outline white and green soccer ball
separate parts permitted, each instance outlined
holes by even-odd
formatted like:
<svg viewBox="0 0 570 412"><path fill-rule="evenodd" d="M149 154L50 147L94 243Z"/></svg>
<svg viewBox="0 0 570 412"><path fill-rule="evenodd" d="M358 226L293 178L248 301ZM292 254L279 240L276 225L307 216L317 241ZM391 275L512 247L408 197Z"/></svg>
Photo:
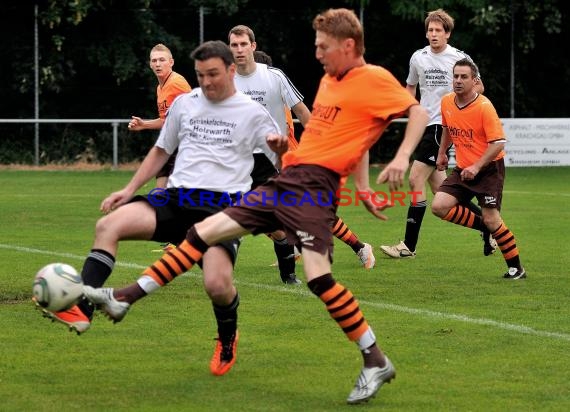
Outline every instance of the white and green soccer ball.
<svg viewBox="0 0 570 412"><path fill-rule="evenodd" d="M67 264L61 263L53 263L45 266L38 271L35 277L33 287L33 294L34 298L39 305L49 311L56 312L62 311L68 309L77 303L80 299L83 293L83 283L81 277L73 267Z"/></svg>

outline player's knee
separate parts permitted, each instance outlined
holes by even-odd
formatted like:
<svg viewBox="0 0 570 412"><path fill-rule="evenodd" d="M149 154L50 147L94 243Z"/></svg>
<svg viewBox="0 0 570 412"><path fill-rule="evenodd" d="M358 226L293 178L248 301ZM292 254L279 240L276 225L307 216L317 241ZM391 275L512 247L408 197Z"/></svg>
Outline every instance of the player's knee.
<svg viewBox="0 0 570 412"><path fill-rule="evenodd" d="M231 295L233 294L233 288L232 274L224 271L219 271L216 276L204 276L204 287L207 294L213 302L219 302L223 301Z"/></svg>
<svg viewBox="0 0 570 412"><path fill-rule="evenodd" d="M434 199L431 206L431 210L434 215L440 218L442 218L446 216L450 209L450 208L435 199Z"/></svg>

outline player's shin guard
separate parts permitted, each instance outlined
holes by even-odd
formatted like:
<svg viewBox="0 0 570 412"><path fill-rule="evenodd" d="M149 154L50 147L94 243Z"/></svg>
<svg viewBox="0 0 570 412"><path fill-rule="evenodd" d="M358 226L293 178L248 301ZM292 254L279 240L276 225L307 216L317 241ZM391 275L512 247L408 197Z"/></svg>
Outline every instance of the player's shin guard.
<svg viewBox="0 0 570 412"><path fill-rule="evenodd" d="M359 341L363 335L370 330L369 326L360 309L357 301L349 290L334 280L331 274L325 274L308 282L308 288L324 302L330 315L338 324L351 341Z"/></svg>
<svg viewBox="0 0 570 412"><path fill-rule="evenodd" d="M156 261L143 272L143 276L148 276L161 287L171 282L176 277L192 268L202 257L209 247L198 235L195 228L193 227L188 230L186 239L177 247L166 252L160 259Z"/></svg>
<svg viewBox="0 0 570 412"><path fill-rule="evenodd" d="M461 205L457 205L453 207L443 219L452 223L480 231L486 229L482 222L482 218L471 211L466 207Z"/></svg>

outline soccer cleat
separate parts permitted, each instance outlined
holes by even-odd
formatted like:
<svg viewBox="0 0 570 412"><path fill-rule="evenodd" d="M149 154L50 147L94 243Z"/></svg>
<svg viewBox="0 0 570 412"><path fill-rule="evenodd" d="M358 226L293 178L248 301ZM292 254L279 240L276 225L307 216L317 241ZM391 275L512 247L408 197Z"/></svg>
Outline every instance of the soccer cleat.
<svg viewBox="0 0 570 412"><path fill-rule="evenodd" d="M526 272L524 268L520 268L510 267L507 272L503 275L503 278L508 279L516 280L521 279L523 279L527 277Z"/></svg>
<svg viewBox="0 0 570 412"><path fill-rule="evenodd" d="M484 256L488 256L494 253L497 249L498 245L496 241L489 232L481 232L480 234L484 244L483 250Z"/></svg>
<svg viewBox="0 0 570 412"><path fill-rule="evenodd" d="M295 284L297 285L303 283L297 278L295 273L293 273L281 278L282 282L286 284Z"/></svg>
<svg viewBox="0 0 570 412"><path fill-rule="evenodd" d="M347 399L347 404L355 404L364 403L375 397L376 394L384 383L388 383L397 376L395 369L388 357L385 357L386 361L386 364L384 368L376 367L371 368L363 367L353 389Z"/></svg>
<svg viewBox="0 0 570 412"><path fill-rule="evenodd" d="M230 338L228 342L222 342L219 337L216 338L217 342L213 356L210 362L210 368L212 375L221 376L227 373L231 369L235 362L237 357L237 345L239 338L239 331L236 330L235 334Z"/></svg>
<svg viewBox="0 0 570 412"><path fill-rule="evenodd" d="M70 309L58 312L52 312L42 307L39 304L34 297L32 299L37 309L41 311L43 316L50 319L54 322L56 321L65 325L68 327L70 332L75 331L79 335L87 331L90 327L91 321L80 309L77 305L72 306Z"/></svg>
<svg viewBox="0 0 570 412"><path fill-rule="evenodd" d="M373 253L373 249L371 245L367 243L364 243L364 245L357 253L358 258L359 256L360 261L365 269L372 269L375 265L375 258Z"/></svg>
<svg viewBox="0 0 570 412"><path fill-rule="evenodd" d="M85 285L84 288L84 295L89 300L111 320L115 323L120 322L126 315L130 307L130 303L118 301L113 295L113 288L95 288Z"/></svg>
<svg viewBox="0 0 570 412"><path fill-rule="evenodd" d="M409 250L409 249L402 240L399 244L392 246L381 246L380 249L387 255L393 258L411 258L415 257L416 253Z"/></svg>

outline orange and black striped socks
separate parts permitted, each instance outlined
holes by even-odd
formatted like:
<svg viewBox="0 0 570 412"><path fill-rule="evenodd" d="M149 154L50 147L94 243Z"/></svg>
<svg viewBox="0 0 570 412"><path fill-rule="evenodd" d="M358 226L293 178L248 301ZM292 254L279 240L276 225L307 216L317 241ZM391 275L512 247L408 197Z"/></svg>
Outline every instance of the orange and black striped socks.
<svg viewBox="0 0 570 412"><path fill-rule="evenodd" d="M332 230L333 235L351 247L355 253L356 253L364 247L364 245L359 239L351 230L341 218L337 216L336 219L337 219L333 225Z"/></svg>
<svg viewBox="0 0 570 412"><path fill-rule="evenodd" d="M521 266L519 252L514 235L504 223L500 223L502 224L492 233L493 238L496 240L506 262L508 267L513 267L520 268Z"/></svg>
<svg viewBox="0 0 570 412"><path fill-rule="evenodd" d="M331 274L325 274L308 282L308 288L324 302L328 311L331 316L343 330L350 341L359 341L363 335L371 330L361 311L358 303L351 292L343 286L335 281ZM366 347L371 346L367 342Z"/></svg>
<svg viewBox="0 0 570 412"><path fill-rule="evenodd" d="M481 231L485 229L485 228L482 222L482 218L471 211L466 207L461 205L457 205L450 209L450 210L446 216L442 218L442 219L458 225L470 228Z"/></svg>
<svg viewBox="0 0 570 412"><path fill-rule="evenodd" d="M158 285L163 286L170 282L179 275L184 273L193 267L202 257L209 247L198 235L195 228L193 226L188 232L187 237L180 245L168 251L158 260L153 263L153 264L143 271L143 276L148 276L154 280Z"/></svg>

